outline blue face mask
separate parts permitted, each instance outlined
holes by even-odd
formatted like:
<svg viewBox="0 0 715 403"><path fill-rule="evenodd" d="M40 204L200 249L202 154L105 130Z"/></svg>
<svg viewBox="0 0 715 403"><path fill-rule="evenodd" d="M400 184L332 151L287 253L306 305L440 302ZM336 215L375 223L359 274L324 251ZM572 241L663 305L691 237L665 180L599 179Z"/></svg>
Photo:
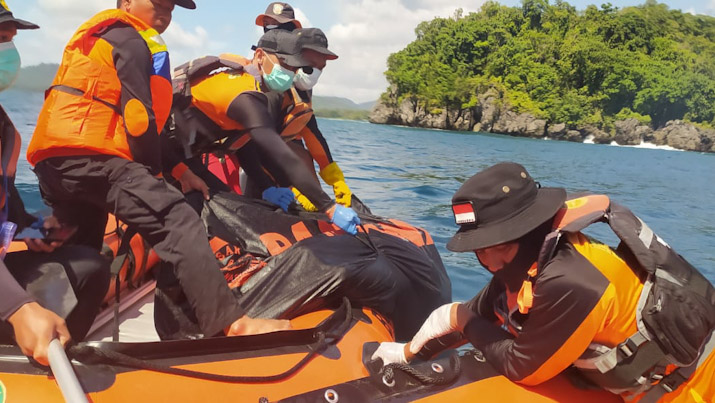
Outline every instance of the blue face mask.
<svg viewBox="0 0 715 403"><path fill-rule="evenodd" d="M263 73L262 76L264 83L272 90L278 92L283 92L288 90L292 86L295 73L286 69L280 65L274 63L267 55L266 57L273 65L273 67L270 74Z"/></svg>
<svg viewBox="0 0 715 403"><path fill-rule="evenodd" d="M21 63L19 54L13 42L9 41L10 42L0 43L0 92L10 87L14 82L18 75Z"/></svg>

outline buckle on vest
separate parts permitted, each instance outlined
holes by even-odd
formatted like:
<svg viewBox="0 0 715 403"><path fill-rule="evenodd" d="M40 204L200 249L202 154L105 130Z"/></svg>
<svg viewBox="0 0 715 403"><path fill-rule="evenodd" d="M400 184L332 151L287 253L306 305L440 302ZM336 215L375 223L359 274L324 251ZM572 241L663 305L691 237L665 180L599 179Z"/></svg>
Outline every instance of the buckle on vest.
<svg viewBox="0 0 715 403"><path fill-rule="evenodd" d="M618 350L623 354L625 358L627 358L633 355L637 350L639 346L639 344L638 344L630 338L628 338L623 342L618 345Z"/></svg>
<svg viewBox="0 0 715 403"><path fill-rule="evenodd" d="M660 386L669 393L679 388L687 379L686 377L682 375L678 369L676 370L662 379L658 384Z"/></svg>

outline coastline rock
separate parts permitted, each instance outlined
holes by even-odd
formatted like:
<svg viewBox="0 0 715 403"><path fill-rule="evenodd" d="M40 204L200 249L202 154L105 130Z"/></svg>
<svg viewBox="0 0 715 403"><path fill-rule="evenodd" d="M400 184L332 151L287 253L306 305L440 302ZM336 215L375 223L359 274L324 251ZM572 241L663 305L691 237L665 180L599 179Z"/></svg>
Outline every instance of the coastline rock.
<svg viewBox="0 0 715 403"><path fill-rule="evenodd" d="M577 130L567 130L564 136L561 140L569 141L574 142L583 142L584 138L581 132Z"/></svg>
<svg viewBox="0 0 715 403"><path fill-rule="evenodd" d="M556 123L558 124L549 125L547 131L547 136L550 138L562 138L566 135L567 129L567 125L564 123Z"/></svg>
<svg viewBox="0 0 715 403"><path fill-rule="evenodd" d="M491 132L519 136L539 138L543 137L546 131L546 121L542 119L539 119L528 113L522 113L518 114L510 110L506 110L500 115L498 120L494 124Z"/></svg>
<svg viewBox="0 0 715 403"><path fill-rule="evenodd" d="M691 151L711 152L715 151L715 130L709 129L701 129L691 124L677 120L667 122L665 126L657 130L647 137L645 141L651 141L657 145L667 145L679 149Z"/></svg>
<svg viewBox="0 0 715 403"><path fill-rule="evenodd" d="M641 124L638 120L634 118L624 120L615 122L615 134L614 139L618 145L638 145L652 134L653 130L649 126Z"/></svg>
<svg viewBox="0 0 715 403"><path fill-rule="evenodd" d="M580 130L582 141L588 138L592 138L594 143L599 144L610 144L613 140L613 136L610 134L592 125L583 126Z"/></svg>
<svg viewBox="0 0 715 403"><path fill-rule="evenodd" d="M586 139L593 139L593 143L608 144L615 142L620 145L639 145L643 141L689 151L715 152L715 130L700 128L692 124L677 120L667 122L665 126L655 131L650 127L633 118L615 122L615 129L613 133L606 132L592 125L571 129L564 123L555 123L551 124L528 113L518 113L510 109L508 104L504 103L502 94L493 88L478 96L478 102L475 107L466 109L451 109L445 108L428 111L414 97L407 97L398 103L394 90L390 89L374 106L369 117L370 122L380 124L391 124L451 130L500 133L514 136L540 138L545 136L557 140L576 142L582 142Z"/></svg>

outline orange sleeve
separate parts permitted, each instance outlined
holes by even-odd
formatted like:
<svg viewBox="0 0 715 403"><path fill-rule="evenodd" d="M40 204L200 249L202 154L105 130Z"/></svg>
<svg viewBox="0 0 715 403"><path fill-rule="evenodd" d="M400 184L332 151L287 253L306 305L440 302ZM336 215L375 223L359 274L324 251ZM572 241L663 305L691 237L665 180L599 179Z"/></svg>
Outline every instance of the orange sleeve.
<svg viewBox="0 0 715 403"><path fill-rule="evenodd" d="M584 353L597 334L602 333L616 305L616 293L614 285L595 267L569 245L538 274L534 287L534 306L525 316L517 312L512 315L511 327L517 328L515 337L503 331L499 326L480 316L466 326L464 333L473 345L483 351L487 359L497 370L513 381L528 385L536 385L553 377L568 367Z"/></svg>

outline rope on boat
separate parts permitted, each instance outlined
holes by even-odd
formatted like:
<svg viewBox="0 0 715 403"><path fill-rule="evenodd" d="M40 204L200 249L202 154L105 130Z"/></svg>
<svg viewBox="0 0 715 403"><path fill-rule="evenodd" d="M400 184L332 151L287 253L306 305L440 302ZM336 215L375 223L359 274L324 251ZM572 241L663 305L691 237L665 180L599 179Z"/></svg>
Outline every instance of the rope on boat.
<svg viewBox="0 0 715 403"><path fill-rule="evenodd" d="M238 376L215 374L179 368L163 365L140 359L118 352L99 348L87 345L76 345L69 347L68 352L72 358L84 363L93 364L99 361L107 364L143 370L147 370L211 381L233 383L253 383L274 382L282 380L291 376L298 371L316 356L324 351L329 345L337 343L344 335L352 321L351 306L348 300L344 298L344 306L347 305L345 320L332 332L319 331L315 334L318 339L305 357L292 367L283 373L267 376Z"/></svg>
<svg viewBox="0 0 715 403"><path fill-rule="evenodd" d="M395 371L401 371L405 373L425 385L444 385L452 383L459 377L461 370L459 355L455 353L450 358L450 363L452 368L451 375L430 375L422 373L415 368L407 364L393 363L386 365L383 369L383 380L388 383L393 383L395 378Z"/></svg>

